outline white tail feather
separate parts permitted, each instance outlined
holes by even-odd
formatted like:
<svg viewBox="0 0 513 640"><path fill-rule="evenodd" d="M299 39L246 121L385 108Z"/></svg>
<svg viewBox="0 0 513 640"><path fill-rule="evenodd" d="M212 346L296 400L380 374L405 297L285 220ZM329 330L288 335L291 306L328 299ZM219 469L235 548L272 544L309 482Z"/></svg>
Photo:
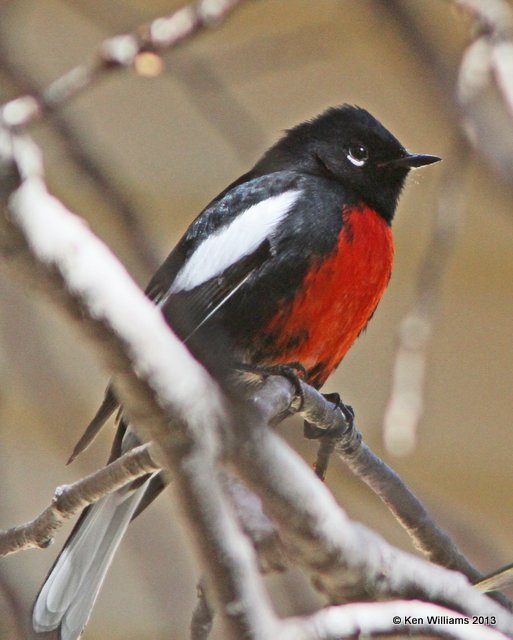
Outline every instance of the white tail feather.
<svg viewBox="0 0 513 640"><path fill-rule="evenodd" d="M77 640L88 620L95 601L118 546L147 487L149 480L135 491L121 490L104 498L91 507L72 539L62 552L39 594L33 610L33 627L38 632L52 631L61 625L61 640Z"/></svg>

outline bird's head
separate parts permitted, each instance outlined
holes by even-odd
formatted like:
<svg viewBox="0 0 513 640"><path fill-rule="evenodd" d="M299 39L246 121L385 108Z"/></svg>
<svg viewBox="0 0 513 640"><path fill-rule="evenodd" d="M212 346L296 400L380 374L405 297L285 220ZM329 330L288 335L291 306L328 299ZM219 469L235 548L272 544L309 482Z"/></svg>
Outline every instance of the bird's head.
<svg viewBox="0 0 513 640"><path fill-rule="evenodd" d="M256 165L254 171L260 173L283 170L292 170L322 176L342 183L347 191L378 211L387 221L391 221L406 177L411 169L434 163L440 160L439 156L410 153L383 125L364 109L349 105L329 109L318 116L291 129L271 148Z"/></svg>

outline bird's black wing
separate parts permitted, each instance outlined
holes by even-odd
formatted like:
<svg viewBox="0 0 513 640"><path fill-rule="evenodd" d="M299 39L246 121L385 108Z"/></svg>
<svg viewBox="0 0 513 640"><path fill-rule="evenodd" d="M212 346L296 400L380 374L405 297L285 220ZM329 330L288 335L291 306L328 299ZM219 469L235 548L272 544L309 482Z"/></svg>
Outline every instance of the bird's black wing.
<svg viewBox="0 0 513 640"><path fill-rule="evenodd" d="M270 240L266 238L253 252L231 265L220 275L209 280L190 290L182 290L170 295L163 306L164 315L169 324L186 344L206 322L240 289L256 270L266 262L272 255Z"/></svg>
<svg viewBox="0 0 513 640"><path fill-rule="evenodd" d="M177 275L190 256L203 240L234 218L242 211L265 198L279 193L292 186L294 179L287 171L287 175L276 175L265 180L253 178L251 172L242 176L223 191L201 212L149 282L145 293L154 303L161 306L167 321L180 338L185 341L192 337L201 326L219 310L222 306L246 281L257 268L266 261L271 251L269 240L265 240L251 253L229 267L219 277L213 278L188 291L178 291L170 295L170 290ZM109 385L103 402L74 449L68 462L72 461L89 446L107 420L119 405Z"/></svg>

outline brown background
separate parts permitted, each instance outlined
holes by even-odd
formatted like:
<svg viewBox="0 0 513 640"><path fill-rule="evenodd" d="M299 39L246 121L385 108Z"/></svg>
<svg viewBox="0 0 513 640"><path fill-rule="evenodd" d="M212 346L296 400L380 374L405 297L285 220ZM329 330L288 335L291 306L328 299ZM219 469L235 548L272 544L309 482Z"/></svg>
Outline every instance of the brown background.
<svg viewBox="0 0 513 640"><path fill-rule="evenodd" d="M332 105L347 102L367 107L413 151L449 155L456 132L453 95L458 66L471 26L445 2L430 0L412 2L331 0L248 1L227 23L166 55L166 70L153 81L128 73L110 76L62 109L61 114L86 153L93 157L104 175L135 209L140 230L135 231L75 164L66 143L49 120L33 129L44 150L50 187L108 243L138 281L144 286L154 265L164 257L191 220L210 198L251 165L282 130ZM512 193L476 154L465 182L466 204L457 244L445 276L429 354L425 413L415 453L405 458L392 458L381 449L381 424L390 388L397 325L413 300L417 275L429 238L440 181L451 160L414 174L402 199L395 225L397 256L392 283L370 326L328 384L355 407L365 439L394 466L484 572L513 559L512 431L511 362L513 355L513 312ZM76 332L48 305L10 279L0 270L0 443L0 526L9 527L32 517L47 504L55 487L98 467L106 458L111 428L93 449L67 469L63 464L101 397L107 378ZM85 638L185 638L195 595L196 572L169 496L164 496L133 526L108 577ZM87 57L101 40L181 5L177 2L20 0L0 4L0 97L2 102L32 87L41 87ZM335 460L327 478L343 507L354 517L376 528L389 540L410 550L409 541L378 501ZM24 615L66 534L62 531L52 549L11 556L0 565L0 576ZM276 604L282 612L309 610L313 602L298 575L270 579L277 591ZM300 423L283 425L282 431L311 462L316 449L302 441ZM19 638L11 625L6 593L0 596L0 637Z"/></svg>

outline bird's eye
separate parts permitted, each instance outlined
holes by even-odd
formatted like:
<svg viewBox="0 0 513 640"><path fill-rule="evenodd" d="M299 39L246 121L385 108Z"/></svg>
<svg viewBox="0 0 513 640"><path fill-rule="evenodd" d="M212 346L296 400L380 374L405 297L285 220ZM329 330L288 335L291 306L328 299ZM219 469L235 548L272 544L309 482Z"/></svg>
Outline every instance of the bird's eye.
<svg viewBox="0 0 513 640"><path fill-rule="evenodd" d="M364 165L368 159L368 152L366 147L358 143L352 143L348 148L347 153L347 157L350 162L356 166L360 167Z"/></svg>

